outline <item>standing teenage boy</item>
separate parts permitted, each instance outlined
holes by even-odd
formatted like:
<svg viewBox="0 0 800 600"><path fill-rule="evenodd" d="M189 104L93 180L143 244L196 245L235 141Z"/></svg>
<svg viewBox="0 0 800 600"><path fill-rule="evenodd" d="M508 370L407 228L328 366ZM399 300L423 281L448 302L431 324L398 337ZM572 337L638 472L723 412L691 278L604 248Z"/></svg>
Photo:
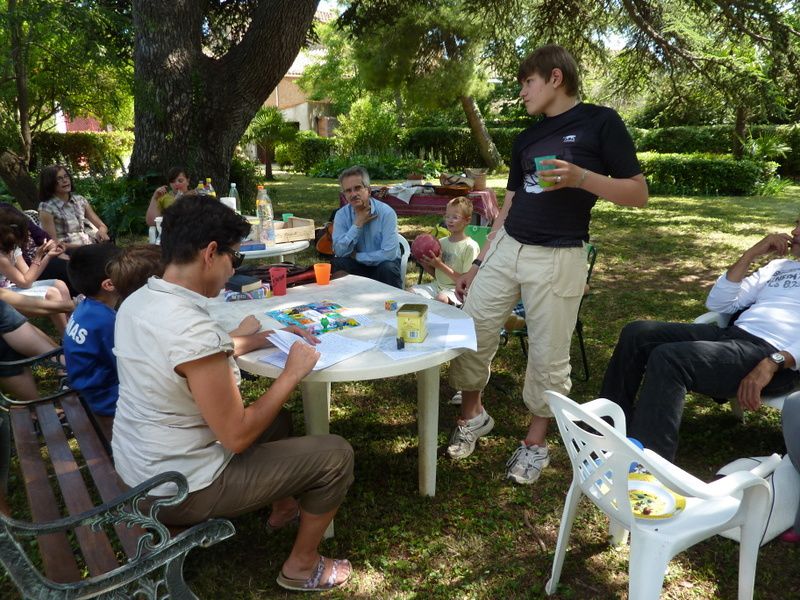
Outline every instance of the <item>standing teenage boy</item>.
<svg viewBox="0 0 800 600"><path fill-rule="evenodd" d="M490 240L467 273L458 280L457 293L466 296L464 309L474 319L477 336L477 352L467 351L453 361L450 371L451 386L464 391L461 413L446 452L456 460L471 455L478 438L492 430L494 422L482 406L481 393L489 379L491 362L497 350L501 326L521 297L526 310L526 322L531 342L522 398L532 416L528 432L507 464L507 477L519 483L532 484L550 461L545 441L550 411L542 395L547 388L567 395L571 387L569 353L571 339L586 278L586 249L591 209L599 196L621 206L645 206L649 193L631 139L620 117L613 109L579 102L579 72L574 58L561 46L549 45L538 49L519 66L520 95L529 115L542 114L544 118L521 133L515 141L503 208L491 231ZM536 157L545 169L536 170Z"/></svg>

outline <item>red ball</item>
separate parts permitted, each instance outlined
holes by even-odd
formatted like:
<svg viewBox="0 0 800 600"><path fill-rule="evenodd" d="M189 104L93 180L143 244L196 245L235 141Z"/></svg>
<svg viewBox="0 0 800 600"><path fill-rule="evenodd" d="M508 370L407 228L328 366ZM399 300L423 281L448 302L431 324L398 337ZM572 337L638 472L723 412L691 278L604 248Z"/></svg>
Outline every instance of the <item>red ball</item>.
<svg viewBox="0 0 800 600"><path fill-rule="evenodd" d="M431 255L439 255L441 252L441 244L435 237L429 234L421 234L416 237L411 246L411 254L415 259L419 260L424 257L427 257Z"/></svg>

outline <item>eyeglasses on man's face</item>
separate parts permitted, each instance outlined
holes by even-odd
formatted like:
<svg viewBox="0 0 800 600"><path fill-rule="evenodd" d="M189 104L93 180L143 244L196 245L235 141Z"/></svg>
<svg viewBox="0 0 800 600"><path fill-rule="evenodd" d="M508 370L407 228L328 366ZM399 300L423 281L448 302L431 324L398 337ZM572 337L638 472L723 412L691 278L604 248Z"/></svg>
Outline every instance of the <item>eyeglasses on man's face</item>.
<svg viewBox="0 0 800 600"><path fill-rule="evenodd" d="M357 185L341 190L343 191L345 195L358 194L362 192L365 188L366 187L361 184L357 184Z"/></svg>

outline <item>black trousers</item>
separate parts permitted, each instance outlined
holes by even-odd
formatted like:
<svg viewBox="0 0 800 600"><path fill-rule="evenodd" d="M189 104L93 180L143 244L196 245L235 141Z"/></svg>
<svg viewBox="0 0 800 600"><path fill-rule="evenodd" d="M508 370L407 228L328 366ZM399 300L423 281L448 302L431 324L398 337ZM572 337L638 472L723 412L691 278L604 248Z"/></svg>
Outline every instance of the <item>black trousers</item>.
<svg viewBox="0 0 800 600"><path fill-rule="evenodd" d="M735 397L740 382L762 359L777 351L771 344L734 326L720 328L715 325L637 321L624 326L605 374L600 395L620 405L625 412L628 434L668 460L673 460L678 446L680 424L686 393L691 391L717 398ZM795 371L783 370L776 375L764 391L773 393L790 388L797 375Z"/></svg>
<svg viewBox="0 0 800 600"><path fill-rule="evenodd" d="M350 257L334 257L332 261L332 269L334 272L340 270L346 271L347 273L362 276L376 280L396 288L403 289L404 286L401 280L400 265L400 259L385 261L373 266L361 263Z"/></svg>

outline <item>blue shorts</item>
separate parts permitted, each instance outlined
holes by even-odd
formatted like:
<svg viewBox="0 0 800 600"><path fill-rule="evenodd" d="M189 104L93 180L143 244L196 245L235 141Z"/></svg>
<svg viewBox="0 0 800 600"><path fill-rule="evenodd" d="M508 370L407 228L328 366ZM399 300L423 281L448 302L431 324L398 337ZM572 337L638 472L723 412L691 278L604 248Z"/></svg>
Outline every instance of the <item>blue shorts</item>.
<svg viewBox="0 0 800 600"><path fill-rule="evenodd" d="M2 337L2 334L11 333L27 322L27 319L15 309L4 301L0 301L0 362L21 360L26 357L10 347ZM23 372L22 367L11 367L0 365L0 377L9 377L17 375Z"/></svg>

